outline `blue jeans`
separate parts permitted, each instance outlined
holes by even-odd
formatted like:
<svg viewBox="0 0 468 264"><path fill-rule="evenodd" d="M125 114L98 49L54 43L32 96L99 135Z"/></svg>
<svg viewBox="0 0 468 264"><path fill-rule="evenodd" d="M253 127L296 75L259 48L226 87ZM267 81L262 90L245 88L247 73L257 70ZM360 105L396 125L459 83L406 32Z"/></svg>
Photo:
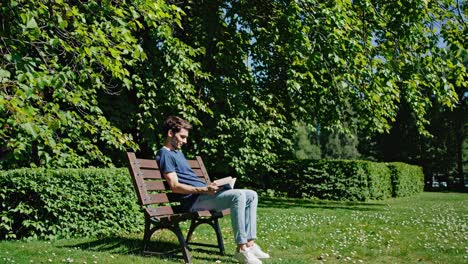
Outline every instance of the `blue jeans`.
<svg viewBox="0 0 468 264"><path fill-rule="evenodd" d="M200 195L192 206L190 211L198 211L209 210L220 211L226 209L231 209L231 221L235 240L237 244L245 244L247 241L256 239L256 216L258 201L258 197L256 191L241 189L231 189L225 190L219 192L214 195Z"/></svg>

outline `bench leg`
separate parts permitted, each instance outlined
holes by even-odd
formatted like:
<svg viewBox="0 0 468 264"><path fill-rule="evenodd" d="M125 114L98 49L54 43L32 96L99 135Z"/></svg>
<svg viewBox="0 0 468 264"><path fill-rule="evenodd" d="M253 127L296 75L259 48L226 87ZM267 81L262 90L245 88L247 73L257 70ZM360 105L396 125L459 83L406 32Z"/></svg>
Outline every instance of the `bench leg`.
<svg viewBox="0 0 468 264"><path fill-rule="evenodd" d="M214 219L212 226L214 229L216 233L218 245L220 252L221 255L225 255L225 251L223 239L220 227L218 220L219 219Z"/></svg>
<svg viewBox="0 0 468 264"><path fill-rule="evenodd" d="M143 241L143 245L142 250L143 254L145 254L147 247L147 245L150 240L152 233L150 230L151 224L150 220L149 219L145 219L145 227Z"/></svg>
<svg viewBox="0 0 468 264"><path fill-rule="evenodd" d="M192 220L188 231L186 241L187 243L191 240L192 236L193 233L197 226L201 224L197 221L196 220Z"/></svg>
<svg viewBox="0 0 468 264"><path fill-rule="evenodd" d="M191 255L188 250L187 243L184 237L179 225L178 224L171 227L171 231L175 233L178 239L181 249L184 259L185 263L191 264L192 263L191 259Z"/></svg>
<svg viewBox="0 0 468 264"><path fill-rule="evenodd" d="M216 234L218 247L219 250L221 255L225 255L225 251L224 244L220 227L218 220L219 219L193 219L191 222L187 235L186 243L187 242L188 244L192 237L192 235L194 231L199 225L203 224L207 224L211 226L214 230ZM192 243L195 244L197 243Z"/></svg>
<svg viewBox="0 0 468 264"><path fill-rule="evenodd" d="M179 223L174 223L170 225L155 225L151 227L152 225L150 220L145 221L145 231L143 241L143 255L157 255L161 256L175 253L173 252L159 252L151 251L147 250L148 244L150 241L153 234L158 230L165 229L169 230L174 233L177 237L184 260L184 263L192 264L191 255L188 250L187 244L182 232L181 227L180 229Z"/></svg>

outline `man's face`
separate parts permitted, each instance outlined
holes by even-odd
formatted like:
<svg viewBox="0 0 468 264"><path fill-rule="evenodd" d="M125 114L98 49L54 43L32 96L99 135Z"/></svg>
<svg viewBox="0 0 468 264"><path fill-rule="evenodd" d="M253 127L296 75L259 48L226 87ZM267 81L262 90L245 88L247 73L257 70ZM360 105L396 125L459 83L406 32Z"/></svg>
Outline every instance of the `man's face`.
<svg viewBox="0 0 468 264"><path fill-rule="evenodd" d="M188 134L189 134L188 130L183 128L179 131L180 132L174 133L171 131L169 131L169 137L171 138L170 143L173 148L177 150L180 149L181 149L182 146L187 143Z"/></svg>

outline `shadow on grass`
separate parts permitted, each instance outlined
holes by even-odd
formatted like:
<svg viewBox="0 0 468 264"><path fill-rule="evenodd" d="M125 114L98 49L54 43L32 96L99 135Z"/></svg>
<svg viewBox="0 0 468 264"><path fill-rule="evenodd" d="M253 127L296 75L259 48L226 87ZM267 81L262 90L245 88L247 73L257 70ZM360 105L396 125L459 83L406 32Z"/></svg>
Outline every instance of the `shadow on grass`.
<svg viewBox="0 0 468 264"><path fill-rule="evenodd" d="M96 240L75 244L68 245L64 247L74 248L78 248L86 251L105 252L114 254L131 255L141 255L142 249L142 239L132 238L114 236L112 237L96 238ZM173 243L166 243L162 245L165 248L174 246Z"/></svg>
<svg viewBox="0 0 468 264"><path fill-rule="evenodd" d="M362 211L379 211L383 209L386 205L382 203L361 202L341 201L314 200L307 199L287 198L260 197L259 202L259 207L266 208L280 208L284 209L293 208L297 208L336 209L340 209Z"/></svg>
<svg viewBox="0 0 468 264"><path fill-rule="evenodd" d="M171 259L184 261L179 244L175 242L165 241L151 242L149 245L149 249L156 249L161 252L166 252L166 254L158 255L142 255L143 242L142 239L116 236L110 237L98 238L92 241L91 241L63 246L69 248L78 248L84 251L103 252L120 255L131 255L149 258ZM190 246L189 248L193 259L196 261L204 260L213 263L222 258L228 258L233 256L228 254L223 256L218 253L220 251L201 248L196 246Z"/></svg>

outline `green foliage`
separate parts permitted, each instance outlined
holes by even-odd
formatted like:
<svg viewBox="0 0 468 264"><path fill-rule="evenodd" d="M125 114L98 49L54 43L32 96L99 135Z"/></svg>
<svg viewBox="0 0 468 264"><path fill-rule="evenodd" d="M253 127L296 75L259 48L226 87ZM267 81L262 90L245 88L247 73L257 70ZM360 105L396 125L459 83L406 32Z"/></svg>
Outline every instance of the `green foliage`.
<svg viewBox="0 0 468 264"><path fill-rule="evenodd" d="M321 136L321 143L323 147L324 158L333 159L357 159L360 157L360 153L358 152L357 147L359 143L356 133L348 132L343 132L323 130Z"/></svg>
<svg viewBox="0 0 468 264"><path fill-rule="evenodd" d="M368 176L368 180L369 198L371 199L375 199L379 200L388 198L392 196L392 191L394 187L392 184L392 174L388 164L387 163L373 162L362 162ZM416 181L418 178L411 178L412 181ZM409 182L405 184L413 184L413 182Z"/></svg>
<svg viewBox="0 0 468 264"><path fill-rule="evenodd" d="M319 144L313 144L313 138L310 137L316 133L314 133L304 125L299 125L299 123L296 127L296 134L294 138L295 140L294 151L294 155L296 159L313 159L317 160L322 158L322 153Z"/></svg>
<svg viewBox="0 0 468 264"><path fill-rule="evenodd" d="M326 184L328 190L327 192L321 191L320 197L333 200L354 200L363 201L369 198L368 181L368 176L363 167L362 163L344 160L322 160L319 165L322 170L326 171L329 176L330 177L320 184ZM313 190L309 188L308 193L313 195Z"/></svg>
<svg viewBox="0 0 468 264"><path fill-rule="evenodd" d="M424 175L421 167L407 164L399 162L393 162L388 165L391 172L391 178L393 187L392 192L393 197L401 197L413 195L422 192L424 188Z"/></svg>
<svg viewBox="0 0 468 264"><path fill-rule="evenodd" d="M57 1L45 3L41 1L5 1L0 10L2 27L0 47L3 55L0 59L0 96L0 122L2 142L0 148L5 157L0 164L0 168L34 167L38 166L53 167L82 167L90 165L113 166L112 156L129 148L138 149L134 136L150 137L148 130L154 134L154 113L170 108L186 111L188 118L204 106L193 95L195 91L188 76L199 77L196 64L189 57L200 53L172 37L172 25L180 25L182 10L163 1L89 1L77 4L67 1ZM155 103L156 94L164 94L167 99ZM147 59L155 53L164 60ZM134 98L134 105L128 103L128 97ZM120 102L108 107L113 101ZM120 103L123 98L127 103Z"/></svg>
<svg viewBox="0 0 468 264"><path fill-rule="evenodd" d="M331 129L341 136L343 132L361 130L366 135L389 131L403 103L409 107L418 133L427 135L428 110L435 102L445 109L453 107L458 98L453 87L467 87L466 66L461 63L465 48L466 25L457 19L462 12L455 12L456 1L448 0L439 5L432 1L366 1L186 1L172 2L161 0L83 1L6 0L0 7L0 39L0 136L1 168L38 167L74 167L123 165L122 153L127 149L139 149L146 155L153 155L163 139L158 130L165 116L177 113L197 126L187 155L205 154L212 163L207 166L226 173L236 173L245 180L259 180L248 176L258 171L274 171L276 162L290 156L293 151L296 122ZM448 45L446 49L437 46L441 35ZM434 23L444 23L439 31L434 29Z"/></svg>
<svg viewBox="0 0 468 264"><path fill-rule="evenodd" d="M103 149L122 150L128 147L135 147L132 136L124 133L109 122L97 103L97 91L105 91L111 86L111 82L130 83L130 66L146 57L133 34L137 29L137 25L130 15L131 8L127 5L124 12L120 6L115 7L111 2L105 1L100 4L93 1L77 5L62 1L57 1L46 3L42 1L5 1L1 8L3 33L0 47L3 55L0 62L3 74L1 95L0 124L2 128L2 152L8 153L6 160L2 164L4 168L37 166L60 167L81 167L93 163L111 165L111 160L104 153Z"/></svg>
<svg viewBox="0 0 468 264"><path fill-rule="evenodd" d="M400 107L397 120L393 125L388 135L379 135L373 138L373 142L363 140L361 147L362 152L368 155L373 151L372 155L380 160L391 161L399 161L408 163L422 165L426 178L426 183L431 184L432 180L448 182L449 188L463 189L463 180L466 175L468 152L463 142L468 139L468 96L466 87L460 83L454 87L459 99L454 109L450 111L446 109L438 103L434 103L428 112L428 119L431 123L427 126L427 130L431 133L432 137L423 137L418 133L414 116L408 106L404 104ZM455 79L459 76L450 76L450 81L455 83ZM372 145L372 150L365 149ZM464 65L468 65L468 61L464 61ZM447 54L443 56L453 56ZM464 58L468 58L467 54Z"/></svg>
<svg viewBox="0 0 468 264"><path fill-rule="evenodd" d="M264 187L286 193L290 197L315 197L321 199L363 201L371 199L385 199L392 196L397 197L412 195L419 193L423 191L424 177L421 167L400 163L379 163L367 161L331 160L322 160L318 161L308 160L301 160L299 161L289 161L282 163L278 169L278 173L274 174L271 182L266 182Z"/></svg>
<svg viewBox="0 0 468 264"><path fill-rule="evenodd" d="M44 169L19 169L7 171L0 171L0 209L1 214L0 231L0 239L38 238L47 239L104 235L113 235L117 233L134 232L141 231L143 224L143 216L139 208L127 169L60 169L56 170Z"/></svg>

